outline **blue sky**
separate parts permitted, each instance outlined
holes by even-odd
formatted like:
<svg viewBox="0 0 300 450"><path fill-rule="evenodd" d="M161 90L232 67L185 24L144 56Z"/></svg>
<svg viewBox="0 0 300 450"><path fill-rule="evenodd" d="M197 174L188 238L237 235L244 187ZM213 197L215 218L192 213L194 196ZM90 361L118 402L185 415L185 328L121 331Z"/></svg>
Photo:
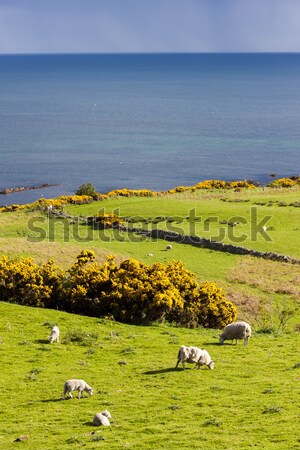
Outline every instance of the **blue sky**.
<svg viewBox="0 0 300 450"><path fill-rule="evenodd" d="M300 0L0 0L0 53L9 53L106 52L278 52L300 52Z"/></svg>

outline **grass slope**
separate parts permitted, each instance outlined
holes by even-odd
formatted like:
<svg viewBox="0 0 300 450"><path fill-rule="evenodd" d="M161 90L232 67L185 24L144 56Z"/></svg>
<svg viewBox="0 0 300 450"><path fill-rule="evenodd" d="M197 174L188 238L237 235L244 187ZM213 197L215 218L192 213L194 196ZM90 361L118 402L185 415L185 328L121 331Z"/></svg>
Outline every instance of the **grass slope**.
<svg viewBox="0 0 300 450"><path fill-rule="evenodd" d="M171 260L182 260L186 267L195 273L200 282L214 281L224 288L227 297L237 305L240 318L259 322L262 326L266 325L265 314L266 305L273 316L277 305L298 305L300 297L300 266L235 255L174 243L171 252L166 252L166 242L110 230L98 231L84 225L72 224L72 220L48 220L47 216L38 212L17 212L0 214L0 254L6 254L11 257L32 256L37 263L42 263L52 258L60 267L68 268L82 249L90 249L95 252L98 261L103 262L108 254L115 254L117 262L131 257L149 264L157 262L166 263ZM198 191L152 198L116 198L85 205L67 205L66 211L75 216L86 216L95 214L100 211L111 212L118 210L120 215L153 219L162 216L175 218L174 222L159 221L155 224L137 223L140 228L155 226L161 228L171 227L180 232L191 234L195 233L208 238L218 236L223 228L225 234L224 241L230 241L230 233L236 237L246 234L246 241L232 243L266 251L272 251L300 258L300 212L299 203L300 187L289 189L280 189L260 188L238 192L228 191ZM258 222L267 216L271 217L267 224L267 231L272 240L267 242L259 233L256 240L251 239L251 208L256 208L258 218ZM244 218L246 222L232 228L222 222L237 220L236 217ZM190 211L195 211L195 215L202 220L189 220ZM298 315L293 320L296 325L300 321ZM35 239L43 233L43 239Z"/></svg>
<svg viewBox="0 0 300 450"><path fill-rule="evenodd" d="M254 447L271 450L299 449L299 386L300 368L295 366L299 363L300 332L281 336L254 334L248 346L227 344L217 345L219 332L212 330L187 330L164 325L147 327L130 326L98 319L72 315L51 310L35 309L0 302L0 340L2 396L0 418L0 447L9 450L22 447L32 450L65 450L77 448L96 449L212 449L248 449ZM199 346L208 350L215 361L215 370L174 370L178 348L183 344ZM94 387L95 395L81 399L61 400L63 385L68 378L83 378ZM111 427L98 429L91 424L94 414L107 408L112 414ZM50 328L56 322L61 330L62 343L50 345L47 340ZM69 332L76 331L77 336L85 336L87 343L64 341ZM13 442L17 437L24 434L30 439L22 443Z"/></svg>
<svg viewBox="0 0 300 450"><path fill-rule="evenodd" d="M243 190L239 192L229 191L201 191L154 198L120 198L84 205L68 205L67 210L71 215L92 215L102 211L109 213L116 211L121 216L133 217L137 219L136 225L148 229L151 225L143 223L139 225L138 218L155 218L159 216L173 217L174 222L170 223L163 221L156 223L157 228L167 229L181 233L196 235L220 241L263 251L271 251L295 257L300 259L300 208L300 186L292 189L283 189L259 188L252 190ZM260 224L267 226L268 236L255 231ZM224 222L239 222L238 226L233 228L229 226ZM198 217L196 221L192 220L194 216Z"/></svg>

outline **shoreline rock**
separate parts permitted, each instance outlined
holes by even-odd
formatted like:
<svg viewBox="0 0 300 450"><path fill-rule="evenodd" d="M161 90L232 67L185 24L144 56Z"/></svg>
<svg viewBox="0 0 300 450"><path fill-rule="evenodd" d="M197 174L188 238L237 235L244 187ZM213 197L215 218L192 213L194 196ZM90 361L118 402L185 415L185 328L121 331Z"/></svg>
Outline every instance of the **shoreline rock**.
<svg viewBox="0 0 300 450"><path fill-rule="evenodd" d="M43 184L35 186L27 186L10 188L6 188L0 191L0 195L5 195L13 193L21 192L31 190L46 188L50 187L61 186L58 184L50 184L46 183L44 184Z"/></svg>

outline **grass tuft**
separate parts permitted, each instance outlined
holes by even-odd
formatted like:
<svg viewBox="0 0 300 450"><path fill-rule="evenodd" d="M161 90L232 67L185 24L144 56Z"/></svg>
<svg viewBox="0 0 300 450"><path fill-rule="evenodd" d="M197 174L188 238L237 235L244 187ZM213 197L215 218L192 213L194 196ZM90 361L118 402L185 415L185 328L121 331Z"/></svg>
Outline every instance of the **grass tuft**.
<svg viewBox="0 0 300 450"><path fill-rule="evenodd" d="M266 407L265 407L263 411L263 414L269 414L280 413L281 411L281 407L274 405Z"/></svg>
<svg viewBox="0 0 300 450"><path fill-rule="evenodd" d="M222 421L218 420L220 419L214 418L210 418L212 419L206 419L208 420L204 421L203 425L206 426L213 426L220 427L222 425Z"/></svg>
<svg viewBox="0 0 300 450"><path fill-rule="evenodd" d="M173 411L180 409L181 409L181 406L177 405L170 405L169 408L170 409Z"/></svg>
<svg viewBox="0 0 300 450"><path fill-rule="evenodd" d="M130 347L126 347L128 348L124 348L123 351L122 349L120 353L123 354L135 354L136 352L135 350Z"/></svg>
<svg viewBox="0 0 300 450"><path fill-rule="evenodd" d="M79 329L74 329L76 330L71 330L66 333L62 341L63 344L68 344L72 343L81 346L90 346L97 343L98 337L98 333L94 332L87 332L83 330Z"/></svg>

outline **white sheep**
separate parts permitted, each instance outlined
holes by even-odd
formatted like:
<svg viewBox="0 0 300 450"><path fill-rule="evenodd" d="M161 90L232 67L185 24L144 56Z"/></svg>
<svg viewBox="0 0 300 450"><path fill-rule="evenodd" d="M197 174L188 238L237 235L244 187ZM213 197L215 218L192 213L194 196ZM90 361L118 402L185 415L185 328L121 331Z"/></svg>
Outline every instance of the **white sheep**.
<svg viewBox="0 0 300 450"><path fill-rule="evenodd" d="M219 341L221 345L226 340L231 340L233 344L234 339L235 340L237 345L238 338L239 339L244 339L244 345L247 345L249 337L251 337L251 327L248 323L243 321L238 321L240 322L235 322L226 326L220 336L220 340Z"/></svg>
<svg viewBox="0 0 300 450"><path fill-rule="evenodd" d="M166 247L166 250L171 250L172 249L172 245L170 244L169 243Z"/></svg>
<svg viewBox="0 0 300 450"><path fill-rule="evenodd" d="M192 346L189 347L183 346L179 349L177 363L175 367L176 369L181 361L184 369L185 369L185 363L195 363L195 368L201 368L201 366L206 365L210 369L214 369L214 363L211 358L208 352L199 348Z"/></svg>
<svg viewBox="0 0 300 450"><path fill-rule="evenodd" d="M58 327L58 326L54 325L52 329L49 337L50 343L57 342L59 342L60 331Z"/></svg>
<svg viewBox="0 0 300 450"><path fill-rule="evenodd" d="M72 393L70 393L78 389L78 398L81 398L81 395L84 391L91 395L93 394L93 388L87 384L84 380L76 379L71 379L67 381L64 383L63 398L65 398L67 393L70 398L73 398Z"/></svg>
<svg viewBox="0 0 300 450"><path fill-rule="evenodd" d="M210 370L214 369L214 363L211 358L209 354L206 350L202 350L202 354L196 364L195 369L196 367L200 369L201 367L206 365Z"/></svg>
<svg viewBox="0 0 300 450"><path fill-rule="evenodd" d="M93 420L93 424L96 426L110 426L110 422L109 420L111 417L111 415L107 409L101 413L98 413L94 416Z"/></svg>

